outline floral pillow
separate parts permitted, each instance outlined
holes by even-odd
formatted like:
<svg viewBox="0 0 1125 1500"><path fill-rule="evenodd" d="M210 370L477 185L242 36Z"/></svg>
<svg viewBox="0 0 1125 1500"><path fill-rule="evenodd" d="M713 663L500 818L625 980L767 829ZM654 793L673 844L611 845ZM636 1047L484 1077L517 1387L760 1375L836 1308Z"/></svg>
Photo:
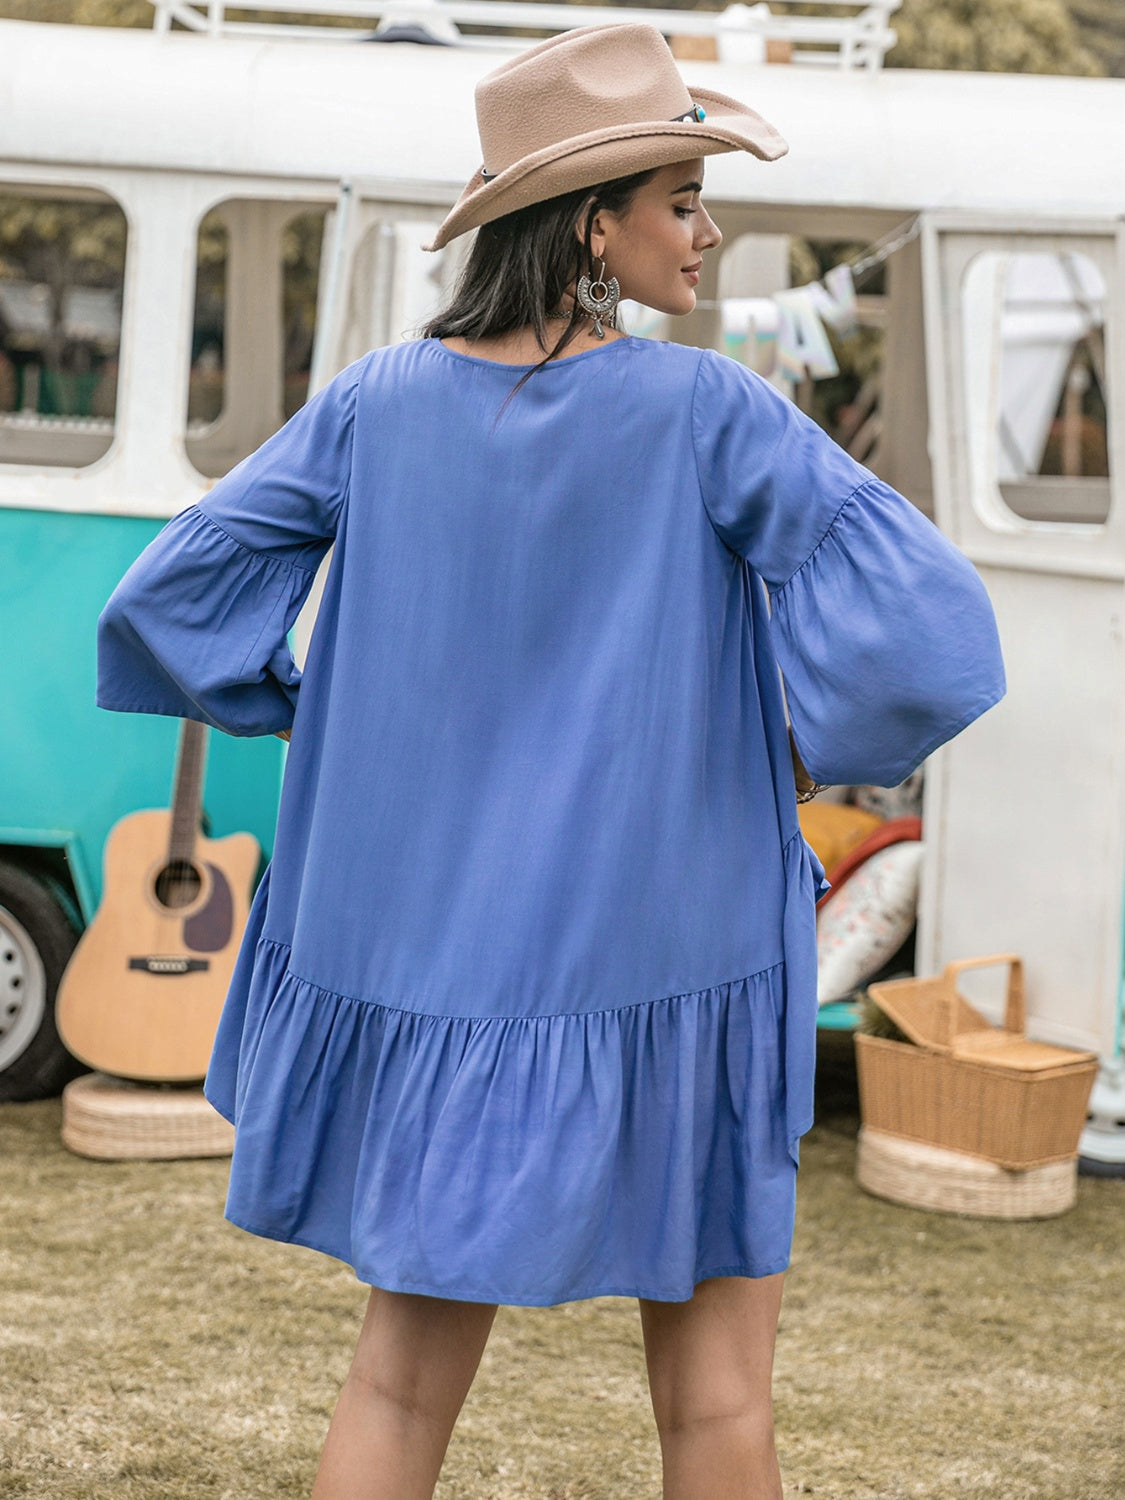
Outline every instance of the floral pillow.
<svg viewBox="0 0 1125 1500"><path fill-rule="evenodd" d="M915 924L924 844L918 841L900 842L875 852L851 876L844 887L823 904L817 916L818 998L820 1005L847 997L878 971L892 958L909 936Z"/></svg>

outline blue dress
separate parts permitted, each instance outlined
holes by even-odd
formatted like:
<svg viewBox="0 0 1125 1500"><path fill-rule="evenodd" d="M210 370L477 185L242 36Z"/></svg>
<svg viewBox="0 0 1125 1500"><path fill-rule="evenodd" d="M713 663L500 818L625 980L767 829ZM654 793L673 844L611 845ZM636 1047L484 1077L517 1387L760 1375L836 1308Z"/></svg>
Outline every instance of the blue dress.
<svg viewBox="0 0 1125 1500"><path fill-rule="evenodd" d="M610 1293L680 1301L708 1276L773 1274L789 1263L798 1139L811 1123L816 1010L815 901L824 875L798 830L780 665L797 746L817 781L894 784L1004 692L992 609L972 567L914 507L850 458L767 384L723 355L626 337L545 367L504 405L522 369L461 355L430 339L377 350L347 369L269 441L162 531L122 580L100 619L99 703L105 708L194 718L238 736L292 728L273 861L258 890L213 1053L206 1094L237 1127L227 1216L251 1232L315 1247L350 1263L363 1281L393 1290L511 1304L546 1304ZM302 679L286 635L332 540L336 545Z"/></svg>

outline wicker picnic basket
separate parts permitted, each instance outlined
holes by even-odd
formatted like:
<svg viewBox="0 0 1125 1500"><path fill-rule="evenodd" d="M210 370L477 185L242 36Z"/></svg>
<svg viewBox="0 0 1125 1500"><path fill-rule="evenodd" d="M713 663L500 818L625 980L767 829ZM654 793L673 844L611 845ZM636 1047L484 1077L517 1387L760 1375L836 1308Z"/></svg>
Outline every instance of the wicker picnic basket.
<svg viewBox="0 0 1125 1500"><path fill-rule="evenodd" d="M893 981L870 986L869 996L910 1041L856 1034L857 1062L863 1123L869 1130L976 1157L1008 1169L1024 1170L1075 1159L1098 1062L1094 1054L1027 1040L1022 961L1009 954L950 962L940 977ZM1001 964L1010 966L1004 1027L993 1027L957 990L957 976L966 969Z"/></svg>

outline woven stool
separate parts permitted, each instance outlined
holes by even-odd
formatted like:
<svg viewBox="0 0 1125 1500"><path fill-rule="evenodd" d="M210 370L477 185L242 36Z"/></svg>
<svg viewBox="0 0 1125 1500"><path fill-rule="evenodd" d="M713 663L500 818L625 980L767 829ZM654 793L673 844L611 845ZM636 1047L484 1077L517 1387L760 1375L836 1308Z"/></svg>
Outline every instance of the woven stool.
<svg viewBox="0 0 1125 1500"><path fill-rule="evenodd" d="M199 1087L168 1086L162 1087L126 1081L95 1072L73 1080L63 1091L62 1142L76 1154L103 1160L164 1159L229 1156L233 1148L234 1128L213 1109Z"/></svg>
<svg viewBox="0 0 1125 1500"><path fill-rule="evenodd" d="M864 1126L860 1129L856 1176L859 1185L871 1194L909 1207L995 1219L1025 1219L1058 1216L1075 1205L1077 1190L1077 1158L1024 1169L1007 1169L984 1159L902 1138Z"/></svg>

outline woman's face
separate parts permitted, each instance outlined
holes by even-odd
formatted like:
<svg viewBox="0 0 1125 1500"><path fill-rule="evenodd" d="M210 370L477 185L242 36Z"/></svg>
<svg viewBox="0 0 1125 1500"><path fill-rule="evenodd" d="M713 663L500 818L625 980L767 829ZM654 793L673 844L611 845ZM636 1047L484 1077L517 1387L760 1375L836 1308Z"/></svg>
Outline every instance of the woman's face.
<svg viewBox="0 0 1125 1500"><path fill-rule="evenodd" d="M722 235L701 202L704 161L700 157L662 168L636 192L628 209L619 215L600 209L592 225L591 245L597 260L606 262L605 278L617 277L622 296L670 315L684 315L694 310L703 252L721 244Z"/></svg>

